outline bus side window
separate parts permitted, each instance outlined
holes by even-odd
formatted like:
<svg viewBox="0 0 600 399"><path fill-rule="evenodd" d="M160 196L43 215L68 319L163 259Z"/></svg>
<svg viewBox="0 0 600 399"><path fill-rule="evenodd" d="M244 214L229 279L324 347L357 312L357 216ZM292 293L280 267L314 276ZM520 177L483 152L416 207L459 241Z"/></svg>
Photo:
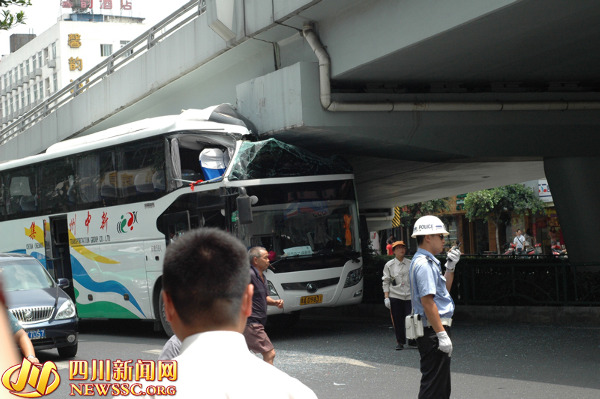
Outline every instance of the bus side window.
<svg viewBox="0 0 600 399"><path fill-rule="evenodd" d="M24 168L13 171L13 176L10 176L8 213L18 215L36 211L38 204L36 194L35 174L33 168Z"/></svg>
<svg viewBox="0 0 600 399"><path fill-rule="evenodd" d="M165 174L164 169L159 169L154 172L152 176L152 184L155 192L159 193L163 193L166 191Z"/></svg>
<svg viewBox="0 0 600 399"><path fill-rule="evenodd" d="M116 203L117 195L117 171L114 153L112 150L109 150L98 153L100 165L99 174L99 187L100 197L105 205L113 205Z"/></svg>
<svg viewBox="0 0 600 399"><path fill-rule="evenodd" d="M66 212L74 209L75 204L74 197L74 180L73 176L74 172L70 158L52 161L42 164L39 169L41 174L40 185L41 211L45 213Z"/></svg>
<svg viewBox="0 0 600 399"><path fill-rule="evenodd" d="M160 183L159 179L160 174L154 177L155 173L159 170L164 170L164 143L161 139L144 143L131 143L119 149L119 161L118 182L119 196L127 202L132 202L156 198L159 192L156 188Z"/></svg>
<svg viewBox="0 0 600 399"><path fill-rule="evenodd" d="M198 180L207 180L202 172L200 165L198 161L198 150L191 150L180 146L179 150L181 169L181 179L194 182ZM185 181L182 185L188 185Z"/></svg>
<svg viewBox="0 0 600 399"><path fill-rule="evenodd" d="M5 201L6 193L6 188L4 184L5 178L4 176L0 174L0 220L4 220L5 219L6 211L6 205Z"/></svg>

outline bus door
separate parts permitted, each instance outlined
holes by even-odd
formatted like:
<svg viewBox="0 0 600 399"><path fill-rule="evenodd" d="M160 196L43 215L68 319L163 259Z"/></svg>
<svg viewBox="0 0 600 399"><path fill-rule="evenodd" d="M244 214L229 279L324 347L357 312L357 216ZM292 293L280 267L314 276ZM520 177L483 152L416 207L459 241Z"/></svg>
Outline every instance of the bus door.
<svg viewBox="0 0 600 399"><path fill-rule="evenodd" d="M45 247L47 268L56 280L60 278L65 278L69 280L70 286L64 290L75 301L69 246L67 215L61 215L59 216L51 217L49 223L50 231L45 231Z"/></svg>
<svg viewBox="0 0 600 399"><path fill-rule="evenodd" d="M175 213L165 214L161 217L164 224L163 229L164 232L167 232L166 237L166 241L167 245L176 240L180 236L184 235L188 231L191 229L190 217L190 213L186 209L186 211L177 212Z"/></svg>

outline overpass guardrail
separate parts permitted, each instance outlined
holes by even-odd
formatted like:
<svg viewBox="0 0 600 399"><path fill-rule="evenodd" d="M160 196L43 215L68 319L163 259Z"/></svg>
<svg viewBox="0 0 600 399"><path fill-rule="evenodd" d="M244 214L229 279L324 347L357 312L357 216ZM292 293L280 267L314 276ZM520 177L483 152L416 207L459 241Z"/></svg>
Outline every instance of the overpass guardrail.
<svg viewBox="0 0 600 399"><path fill-rule="evenodd" d="M600 263L586 264L575 264L570 262L568 258L558 258L551 256L485 256L463 255L458 266L451 294L456 304L469 305L508 306L600 306ZM384 256L376 256L365 260L364 277L364 303L378 303L383 301L381 282L383 266L392 257ZM443 265L446 260L440 256L440 260Z"/></svg>
<svg viewBox="0 0 600 399"><path fill-rule="evenodd" d="M206 11L205 0L193 0L190 1L120 49L109 56L103 61L23 114L14 121L6 125L0 132L0 145L4 144L35 124L45 117L70 101L90 87L98 83L111 74L124 67L133 60L148 51L158 43L164 40L174 32Z"/></svg>

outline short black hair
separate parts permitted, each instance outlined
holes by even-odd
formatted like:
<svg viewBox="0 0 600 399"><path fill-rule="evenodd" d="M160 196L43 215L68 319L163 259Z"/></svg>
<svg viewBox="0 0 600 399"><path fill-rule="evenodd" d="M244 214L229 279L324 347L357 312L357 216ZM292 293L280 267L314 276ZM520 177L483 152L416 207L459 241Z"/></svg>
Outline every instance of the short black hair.
<svg viewBox="0 0 600 399"><path fill-rule="evenodd" d="M186 232L183 236L179 237L168 246L163 263L163 288L170 296L179 317L186 325L194 325L202 320L207 320L216 325L225 325L237 322L240 310L242 297L250 281L250 273L246 248L242 242L227 232L214 228L201 228Z"/></svg>
<svg viewBox="0 0 600 399"><path fill-rule="evenodd" d="M424 239L425 235L417 235L416 237L417 241L417 245L421 245L424 241Z"/></svg>

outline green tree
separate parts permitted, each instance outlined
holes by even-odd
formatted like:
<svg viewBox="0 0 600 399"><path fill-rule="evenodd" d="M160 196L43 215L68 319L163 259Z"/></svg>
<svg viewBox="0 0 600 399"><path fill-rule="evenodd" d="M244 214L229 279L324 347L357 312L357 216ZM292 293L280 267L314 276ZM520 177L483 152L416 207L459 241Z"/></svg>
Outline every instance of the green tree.
<svg viewBox="0 0 600 399"><path fill-rule="evenodd" d="M469 193L466 196L464 206L466 213L466 217L471 221L478 219L482 219L486 222L491 221L495 222L496 242L498 253L500 253L499 232L499 225L506 223L509 219L511 213L522 215L536 214L544 210L544 204L532 190L521 184L515 184L506 186Z"/></svg>
<svg viewBox="0 0 600 399"><path fill-rule="evenodd" d="M21 24L25 24L25 15L24 11L13 12L7 9L3 9L0 18L0 30L7 30L16 25ZM0 0L0 8L6 8L10 6L18 6L20 7L31 6L31 0Z"/></svg>
<svg viewBox="0 0 600 399"><path fill-rule="evenodd" d="M443 198L401 206L401 221L403 225L407 226L411 224L413 220L417 219L422 216L439 213L449 210L448 198Z"/></svg>

